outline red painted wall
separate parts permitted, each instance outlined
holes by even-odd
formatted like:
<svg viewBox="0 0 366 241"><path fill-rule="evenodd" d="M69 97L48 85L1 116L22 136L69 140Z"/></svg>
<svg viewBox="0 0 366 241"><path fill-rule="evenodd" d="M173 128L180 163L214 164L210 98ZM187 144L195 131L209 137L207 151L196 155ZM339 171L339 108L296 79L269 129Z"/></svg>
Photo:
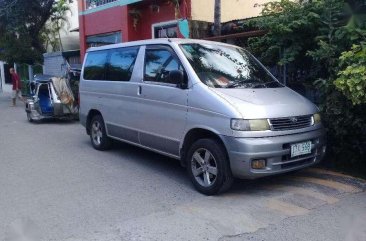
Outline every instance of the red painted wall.
<svg viewBox="0 0 366 241"><path fill-rule="evenodd" d="M131 16L129 16L129 20L130 24L129 34L130 38L127 40L130 41L148 39L152 39L152 25L158 23L170 21L175 20L175 11L173 5L169 4L165 1L161 1L159 4L159 12L153 12L150 7L150 5L146 3L142 3L136 6L130 5L128 9L137 9L141 11L141 18L138 25L135 30L132 26L132 22L133 20ZM183 0L180 6L180 14L179 18L191 18L191 0Z"/></svg>
<svg viewBox="0 0 366 241"><path fill-rule="evenodd" d="M128 41L128 37L127 10L127 6L119 6L117 7L111 8L101 11L84 15L79 16L79 23L81 47L81 55L83 59L86 51L87 44L86 46L86 37L92 35L115 32L120 31L122 32L122 41Z"/></svg>
<svg viewBox="0 0 366 241"><path fill-rule="evenodd" d="M124 42L137 40L150 39L152 38L152 24L175 20L175 15L174 6L169 4L164 0L159 2L160 7L159 12L153 12L150 7L149 1L146 1L126 6L119 6L100 11L97 12L79 16L79 26L81 53L82 60L86 51L86 36L121 31L122 33L122 41ZM180 18L191 18L191 0L182 0L180 7ZM133 17L127 12L135 8L141 12L141 18L136 28L133 27ZM79 8L79 12L85 10L84 3L86 1L78 1Z"/></svg>
<svg viewBox="0 0 366 241"><path fill-rule="evenodd" d="M120 31L122 27L121 24L124 19L122 18L126 17L123 14L123 8L127 8L126 7L122 7L118 7L110 8L105 10L85 15L85 33L87 36L118 31Z"/></svg>

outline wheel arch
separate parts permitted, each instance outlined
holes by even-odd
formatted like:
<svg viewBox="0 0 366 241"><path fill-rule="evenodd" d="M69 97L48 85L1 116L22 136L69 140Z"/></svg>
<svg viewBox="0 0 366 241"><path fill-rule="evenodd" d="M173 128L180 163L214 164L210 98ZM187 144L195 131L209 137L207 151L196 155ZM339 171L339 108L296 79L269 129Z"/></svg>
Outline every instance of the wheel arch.
<svg viewBox="0 0 366 241"><path fill-rule="evenodd" d="M181 155L180 161L182 166L185 167L186 165L186 156L190 146L196 141L200 139L213 139L217 141L223 146L226 156L229 157L228 152L226 148L226 146L220 135L211 130L210 130L203 128L198 127L192 129L188 131L184 137L184 141L182 143L180 150Z"/></svg>
<svg viewBox="0 0 366 241"><path fill-rule="evenodd" d="M89 110L86 121L86 131L89 136L90 134L90 126L91 120L92 120L94 116L99 115L103 116L102 115L101 112L99 110L95 109L90 109L92 110Z"/></svg>

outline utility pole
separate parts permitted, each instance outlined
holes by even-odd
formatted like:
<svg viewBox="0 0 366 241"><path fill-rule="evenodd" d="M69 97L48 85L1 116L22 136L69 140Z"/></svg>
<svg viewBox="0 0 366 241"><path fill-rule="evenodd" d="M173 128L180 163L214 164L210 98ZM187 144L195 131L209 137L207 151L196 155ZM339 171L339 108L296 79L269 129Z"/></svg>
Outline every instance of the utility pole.
<svg viewBox="0 0 366 241"><path fill-rule="evenodd" d="M221 0L215 0L214 15L214 36L220 36L221 34Z"/></svg>

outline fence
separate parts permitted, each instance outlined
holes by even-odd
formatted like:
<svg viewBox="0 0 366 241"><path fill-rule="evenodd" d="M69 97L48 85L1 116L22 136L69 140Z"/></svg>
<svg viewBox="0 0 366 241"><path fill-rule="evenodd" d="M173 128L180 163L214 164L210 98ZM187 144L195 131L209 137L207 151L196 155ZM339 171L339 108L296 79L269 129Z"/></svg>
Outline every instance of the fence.
<svg viewBox="0 0 366 241"><path fill-rule="evenodd" d="M20 76L22 80L29 80L29 65L27 64L17 64L17 72ZM43 74L43 66L38 64L32 66L33 71L33 75L38 74Z"/></svg>
<svg viewBox="0 0 366 241"><path fill-rule="evenodd" d="M20 75L22 83L22 91L23 95L28 95L29 93L29 65L27 64L17 64L17 73ZM33 75L38 74L43 74L43 66L38 64L31 66L32 68L32 73Z"/></svg>

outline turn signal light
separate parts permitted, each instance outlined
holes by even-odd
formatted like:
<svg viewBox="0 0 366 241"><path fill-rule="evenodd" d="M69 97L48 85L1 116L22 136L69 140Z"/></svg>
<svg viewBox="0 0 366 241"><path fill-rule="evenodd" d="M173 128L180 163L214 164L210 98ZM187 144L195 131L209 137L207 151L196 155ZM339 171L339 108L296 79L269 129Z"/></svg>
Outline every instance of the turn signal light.
<svg viewBox="0 0 366 241"><path fill-rule="evenodd" d="M264 159L259 159L257 160L253 160L251 164L252 169L264 169L266 166L266 160Z"/></svg>

